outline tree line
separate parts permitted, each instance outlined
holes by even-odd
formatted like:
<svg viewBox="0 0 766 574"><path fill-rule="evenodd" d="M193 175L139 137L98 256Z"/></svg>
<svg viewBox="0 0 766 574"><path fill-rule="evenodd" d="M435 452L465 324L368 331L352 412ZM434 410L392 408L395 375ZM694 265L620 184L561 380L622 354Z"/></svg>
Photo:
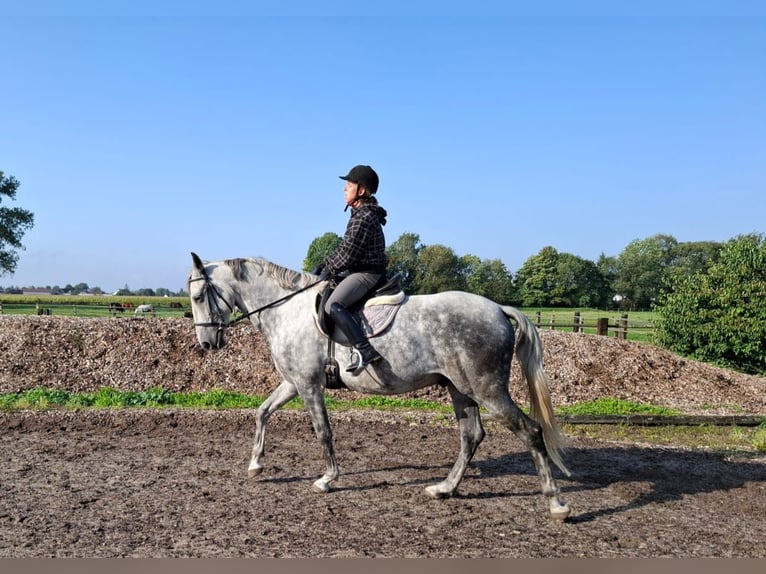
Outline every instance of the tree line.
<svg viewBox="0 0 766 574"><path fill-rule="evenodd" d="M687 276L703 270L719 260L724 244L716 242L679 242L671 235L660 234L644 239L633 240L618 256L601 255L596 262L547 246L524 262L521 268L513 274L500 259L483 259L473 254L459 255L450 247L443 245L423 245L418 234L407 232L387 247L389 273L400 273L407 293L426 294L449 290L463 290L485 296L499 303L525 307L584 307L605 309L650 310L670 278ZM334 233L326 233L312 242L303 263L303 270L310 271L340 244L342 238Z"/></svg>
<svg viewBox="0 0 766 574"><path fill-rule="evenodd" d="M33 286L17 287L19 286L0 287L0 294L21 294L31 289L38 289L43 288L49 290L52 295L106 295L110 294L116 296L169 297L187 296L188 294L184 289L175 292L165 288L143 288L131 290L127 285L124 287L111 293L104 292L100 287L96 286L91 287L86 283L79 283L74 285L68 284L63 287L57 285L41 287L37 286Z"/></svg>

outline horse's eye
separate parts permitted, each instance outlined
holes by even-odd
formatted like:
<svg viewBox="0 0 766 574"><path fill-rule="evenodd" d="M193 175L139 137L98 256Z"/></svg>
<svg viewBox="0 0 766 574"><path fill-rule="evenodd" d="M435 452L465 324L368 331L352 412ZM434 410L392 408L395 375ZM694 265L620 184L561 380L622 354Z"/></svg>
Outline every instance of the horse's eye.
<svg viewBox="0 0 766 574"><path fill-rule="evenodd" d="M196 303L200 303L203 301L204 297L202 294L198 294L193 297L193 299Z"/></svg>

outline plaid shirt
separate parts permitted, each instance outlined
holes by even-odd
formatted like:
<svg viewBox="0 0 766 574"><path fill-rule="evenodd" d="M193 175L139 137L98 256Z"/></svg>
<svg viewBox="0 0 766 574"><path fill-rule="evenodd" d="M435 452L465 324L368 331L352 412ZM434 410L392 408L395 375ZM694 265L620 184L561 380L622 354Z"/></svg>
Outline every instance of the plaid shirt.
<svg viewBox="0 0 766 574"><path fill-rule="evenodd" d="M364 204L358 208L353 208L343 240L335 252L328 256L323 263L324 268L332 275L345 271L385 271L386 260L385 251L385 239L382 227L386 222L386 210L379 206L371 204Z"/></svg>

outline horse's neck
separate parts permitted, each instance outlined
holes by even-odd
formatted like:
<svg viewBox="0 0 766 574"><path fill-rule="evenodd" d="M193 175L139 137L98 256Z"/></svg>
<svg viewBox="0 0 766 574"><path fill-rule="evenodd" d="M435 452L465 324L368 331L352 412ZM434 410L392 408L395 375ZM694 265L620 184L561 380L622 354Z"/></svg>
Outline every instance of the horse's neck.
<svg viewBox="0 0 766 574"><path fill-rule="evenodd" d="M254 281L237 280L236 288L242 301L247 312L263 307L285 296L289 293L278 286L275 282L263 277L259 277Z"/></svg>

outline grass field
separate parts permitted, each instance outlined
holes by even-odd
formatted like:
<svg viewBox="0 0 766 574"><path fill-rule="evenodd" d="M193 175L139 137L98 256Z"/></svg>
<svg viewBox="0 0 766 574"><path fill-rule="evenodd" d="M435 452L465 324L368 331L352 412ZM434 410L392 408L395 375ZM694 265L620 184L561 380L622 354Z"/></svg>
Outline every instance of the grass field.
<svg viewBox="0 0 766 574"><path fill-rule="evenodd" d="M564 331L573 331L575 318L575 312L579 312L581 321L583 325L583 332L591 334L597 334L597 321L603 318L608 319L609 329L609 335L614 337L617 327L621 323L623 312L619 311L609 311L585 308L522 308L521 310L542 330L551 328ZM652 343L654 339L654 324L657 314L653 312L644 311L627 313L627 340Z"/></svg>
<svg viewBox="0 0 766 574"><path fill-rule="evenodd" d="M152 305L155 311L154 315L160 317L181 317L185 311L189 311L189 299L185 297L151 297L131 296L123 297L102 295L66 296L0 295L0 314L28 315L49 314L59 316L104 317L129 314L133 313L134 309L126 308L121 314L110 311L109 305L115 303L123 305L127 303L137 307L143 304ZM182 308L171 308L170 303L179 304ZM50 314L44 311L50 309Z"/></svg>

